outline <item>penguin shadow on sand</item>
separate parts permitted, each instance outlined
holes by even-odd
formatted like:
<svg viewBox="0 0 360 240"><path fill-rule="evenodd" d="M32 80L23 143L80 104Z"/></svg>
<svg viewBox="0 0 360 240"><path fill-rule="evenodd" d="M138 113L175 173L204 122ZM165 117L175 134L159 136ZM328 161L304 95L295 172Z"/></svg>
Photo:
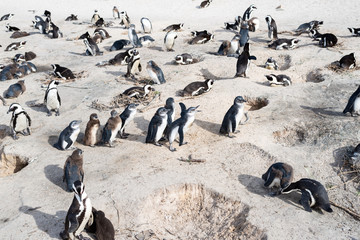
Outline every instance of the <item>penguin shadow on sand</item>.
<svg viewBox="0 0 360 240"><path fill-rule="evenodd" d="M45 105L42 102L38 102L38 100L33 100L25 102L26 105L33 110L37 112L42 112L47 113L47 109Z"/></svg>
<svg viewBox="0 0 360 240"><path fill-rule="evenodd" d="M51 147L53 147L54 144L58 142L59 135L50 135L48 138L48 142Z"/></svg>
<svg viewBox="0 0 360 240"><path fill-rule="evenodd" d="M154 50L162 52L164 52L164 51L163 47L155 46L151 46L147 48L153 50Z"/></svg>
<svg viewBox="0 0 360 240"><path fill-rule="evenodd" d="M75 52L68 52L71 54L81 56L86 56L85 52L81 53Z"/></svg>
<svg viewBox="0 0 360 240"><path fill-rule="evenodd" d="M105 71L106 74L108 74L112 75L116 77L122 76L126 74L126 72L116 71Z"/></svg>
<svg viewBox="0 0 360 240"><path fill-rule="evenodd" d="M0 124L0 140L6 137L6 136L10 136L11 131L10 127L6 125Z"/></svg>
<svg viewBox="0 0 360 240"><path fill-rule="evenodd" d="M262 38L264 37L251 37L251 41L252 41L256 43L271 43L272 41L273 40Z"/></svg>
<svg viewBox="0 0 360 240"><path fill-rule="evenodd" d="M56 239L59 239L59 234L63 229L63 222L66 216L67 212L65 211L57 211L55 215L53 215L40 211L41 207L37 207L33 208L29 206L24 205L19 208L19 211L32 216L34 219L36 223L38 228L49 235L49 237Z"/></svg>
<svg viewBox="0 0 360 240"><path fill-rule="evenodd" d="M324 117L324 115L330 116L334 116L338 117L340 116L344 116L344 114L343 113L339 111L334 111L330 109L335 109L330 107L328 108L315 108L307 106L305 106L301 105L300 107L304 109L309 110L311 111L317 115Z"/></svg>
<svg viewBox="0 0 360 240"><path fill-rule="evenodd" d="M54 165L48 165L44 168L44 172L47 179L55 185L59 187L65 191L65 183L63 183L63 176L64 172L63 168L62 168L57 165L53 164Z"/></svg>
<svg viewBox="0 0 360 240"><path fill-rule="evenodd" d="M213 134L218 135L219 135L219 131L221 126L221 124L210 122L198 119L195 119L194 123L203 129Z"/></svg>
<svg viewBox="0 0 360 240"><path fill-rule="evenodd" d="M135 124L137 129L140 129L142 133L141 135L130 134L128 137L129 140L132 141L137 141L143 143L145 142L146 137L148 129L148 124L149 126L150 121L145 119L142 115L141 117L135 117L133 121Z"/></svg>

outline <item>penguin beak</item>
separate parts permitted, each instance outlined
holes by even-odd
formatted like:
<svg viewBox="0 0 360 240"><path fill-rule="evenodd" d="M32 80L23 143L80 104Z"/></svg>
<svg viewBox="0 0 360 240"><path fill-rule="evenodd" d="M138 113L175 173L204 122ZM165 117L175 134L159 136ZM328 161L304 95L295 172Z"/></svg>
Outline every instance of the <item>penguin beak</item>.
<svg viewBox="0 0 360 240"><path fill-rule="evenodd" d="M201 110L197 110L200 105L199 105L195 107L196 111L197 112L201 112Z"/></svg>

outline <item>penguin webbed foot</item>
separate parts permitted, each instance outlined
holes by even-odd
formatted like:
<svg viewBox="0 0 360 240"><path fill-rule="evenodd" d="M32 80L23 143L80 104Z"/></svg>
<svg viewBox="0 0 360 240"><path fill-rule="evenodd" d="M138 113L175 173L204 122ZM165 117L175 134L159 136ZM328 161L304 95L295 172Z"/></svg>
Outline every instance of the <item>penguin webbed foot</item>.
<svg viewBox="0 0 360 240"><path fill-rule="evenodd" d="M51 110L48 110L47 115L48 116L52 116Z"/></svg>
<svg viewBox="0 0 360 240"><path fill-rule="evenodd" d="M227 136L230 138L235 138L237 136L232 135L231 136L229 132Z"/></svg>
<svg viewBox="0 0 360 240"><path fill-rule="evenodd" d="M60 235L61 239L65 240L69 240L70 238L69 233L68 233L64 231L62 232L60 232L59 237Z"/></svg>
<svg viewBox="0 0 360 240"><path fill-rule="evenodd" d="M175 150L177 149L173 147L171 143L169 148L171 152L177 151Z"/></svg>
<svg viewBox="0 0 360 240"><path fill-rule="evenodd" d="M60 116L60 112L61 111L57 110L55 116Z"/></svg>
<svg viewBox="0 0 360 240"><path fill-rule="evenodd" d="M75 238L78 238L76 239L83 240L92 240L90 238L82 236L82 234L81 234Z"/></svg>
<svg viewBox="0 0 360 240"><path fill-rule="evenodd" d="M184 143L179 143L179 146L185 145L189 143L187 142L182 142Z"/></svg>
<svg viewBox="0 0 360 240"><path fill-rule="evenodd" d="M154 145L160 147L163 145L157 142L155 142Z"/></svg>
<svg viewBox="0 0 360 240"><path fill-rule="evenodd" d="M13 134L13 136L12 136L14 140L18 140L20 138L15 134L17 133Z"/></svg>

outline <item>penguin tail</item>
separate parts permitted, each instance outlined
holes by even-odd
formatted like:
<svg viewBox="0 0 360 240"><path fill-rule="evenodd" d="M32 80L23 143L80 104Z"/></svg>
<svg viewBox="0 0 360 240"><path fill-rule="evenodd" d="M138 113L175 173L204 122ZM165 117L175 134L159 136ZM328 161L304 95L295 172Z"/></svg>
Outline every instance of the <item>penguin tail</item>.
<svg viewBox="0 0 360 240"><path fill-rule="evenodd" d="M53 143L53 147L59 149L57 150L61 150L58 144L59 143L55 143L54 145Z"/></svg>

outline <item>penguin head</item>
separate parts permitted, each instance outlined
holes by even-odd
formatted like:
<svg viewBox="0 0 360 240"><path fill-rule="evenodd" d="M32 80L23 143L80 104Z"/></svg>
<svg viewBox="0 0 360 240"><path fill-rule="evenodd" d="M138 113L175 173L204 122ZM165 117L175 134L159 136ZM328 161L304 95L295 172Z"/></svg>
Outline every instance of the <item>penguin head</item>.
<svg viewBox="0 0 360 240"><path fill-rule="evenodd" d="M163 117L164 116L166 116L169 110L170 109L163 108L165 107L161 107L157 110L156 114Z"/></svg>
<svg viewBox="0 0 360 240"><path fill-rule="evenodd" d="M296 39L292 39L291 41L292 45L295 45L299 43L300 41L301 40L294 38Z"/></svg>
<svg viewBox="0 0 360 240"><path fill-rule="evenodd" d="M252 3L249 7L249 10L252 11L253 9L257 9L257 7L253 4Z"/></svg>
<svg viewBox="0 0 360 240"><path fill-rule="evenodd" d="M77 149L73 151L72 156L76 158L78 158L82 157L83 151L81 149Z"/></svg>
<svg viewBox="0 0 360 240"><path fill-rule="evenodd" d="M181 30L183 28L184 24L185 23L181 23L182 24L179 24Z"/></svg>
<svg viewBox="0 0 360 240"><path fill-rule="evenodd" d="M72 188L75 194L78 195L82 195L84 192L85 187L83 183L79 180L78 180L74 182L72 186Z"/></svg>
<svg viewBox="0 0 360 240"><path fill-rule="evenodd" d="M215 81L216 80L211 79L207 79L206 81L205 79L205 82L209 89L210 88L213 86L213 85Z"/></svg>
<svg viewBox="0 0 360 240"><path fill-rule="evenodd" d="M60 66L57 64L51 64L52 67L54 71Z"/></svg>
<svg viewBox="0 0 360 240"><path fill-rule="evenodd" d="M156 66L156 64L153 60L149 60L151 61L148 61L147 65L148 63L148 66L152 67Z"/></svg>
<svg viewBox="0 0 360 240"><path fill-rule="evenodd" d="M145 93L147 94L148 93L155 90L151 85L145 85L143 88Z"/></svg>
<svg viewBox="0 0 360 240"><path fill-rule="evenodd" d="M56 86L60 83L58 81L54 80L53 80L49 83L48 88L48 89L52 88L56 88Z"/></svg>
<svg viewBox="0 0 360 240"><path fill-rule="evenodd" d="M114 118L118 116L118 112L116 110L112 110L111 113L110 113L112 118Z"/></svg>
<svg viewBox="0 0 360 240"><path fill-rule="evenodd" d="M87 32L83 34L78 38L81 39L90 38L90 36L89 32Z"/></svg>
<svg viewBox="0 0 360 240"><path fill-rule="evenodd" d="M13 60L15 63L22 62L26 61L25 60L25 56L22 54L16 54Z"/></svg>
<svg viewBox="0 0 360 240"><path fill-rule="evenodd" d="M90 120L98 120L98 115L95 113L94 113L90 115Z"/></svg>
<svg viewBox="0 0 360 240"><path fill-rule="evenodd" d="M73 121L69 124L69 125L71 129L78 129L80 126L81 120L75 120Z"/></svg>
<svg viewBox="0 0 360 240"><path fill-rule="evenodd" d="M183 58L182 55L178 55L175 57L175 61L178 63L182 63L183 62Z"/></svg>
<svg viewBox="0 0 360 240"><path fill-rule="evenodd" d="M132 103L128 105L127 108L128 109L131 111L135 111L137 107L139 104L136 104Z"/></svg>
<svg viewBox="0 0 360 240"><path fill-rule="evenodd" d="M347 29L351 32L350 33L354 34L354 28L349 28Z"/></svg>
<svg viewBox="0 0 360 240"><path fill-rule="evenodd" d="M26 41L21 41L20 44L20 46L22 46L26 44Z"/></svg>
<svg viewBox="0 0 360 240"><path fill-rule="evenodd" d="M269 15L268 14L265 18L266 21L269 25L271 23L272 17Z"/></svg>
<svg viewBox="0 0 360 240"><path fill-rule="evenodd" d="M170 106L168 107L172 106L173 108L174 104L174 99L171 97L169 97L166 101L166 106Z"/></svg>
<svg viewBox="0 0 360 240"><path fill-rule="evenodd" d="M248 102L241 96L237 96L234 100L234 104L238 105L239 104L243 104L241 103Z"/></svg>
<svg viewBox="0 0 360 240"><path fill-rule="evenodd" d="M200 110L197 110L200 105L199 105L195 107L190 107L190 108L186 110L186 114L190 116L194 116L196 112L200 112Z"/></svg>
<svg viewBox="0 0 360 240"><path fill-rule="evenodd" d="M9 108L7 112L7 114L11 112L17 113L23 111L22 107L17 103L12 103Z"/></svg>

